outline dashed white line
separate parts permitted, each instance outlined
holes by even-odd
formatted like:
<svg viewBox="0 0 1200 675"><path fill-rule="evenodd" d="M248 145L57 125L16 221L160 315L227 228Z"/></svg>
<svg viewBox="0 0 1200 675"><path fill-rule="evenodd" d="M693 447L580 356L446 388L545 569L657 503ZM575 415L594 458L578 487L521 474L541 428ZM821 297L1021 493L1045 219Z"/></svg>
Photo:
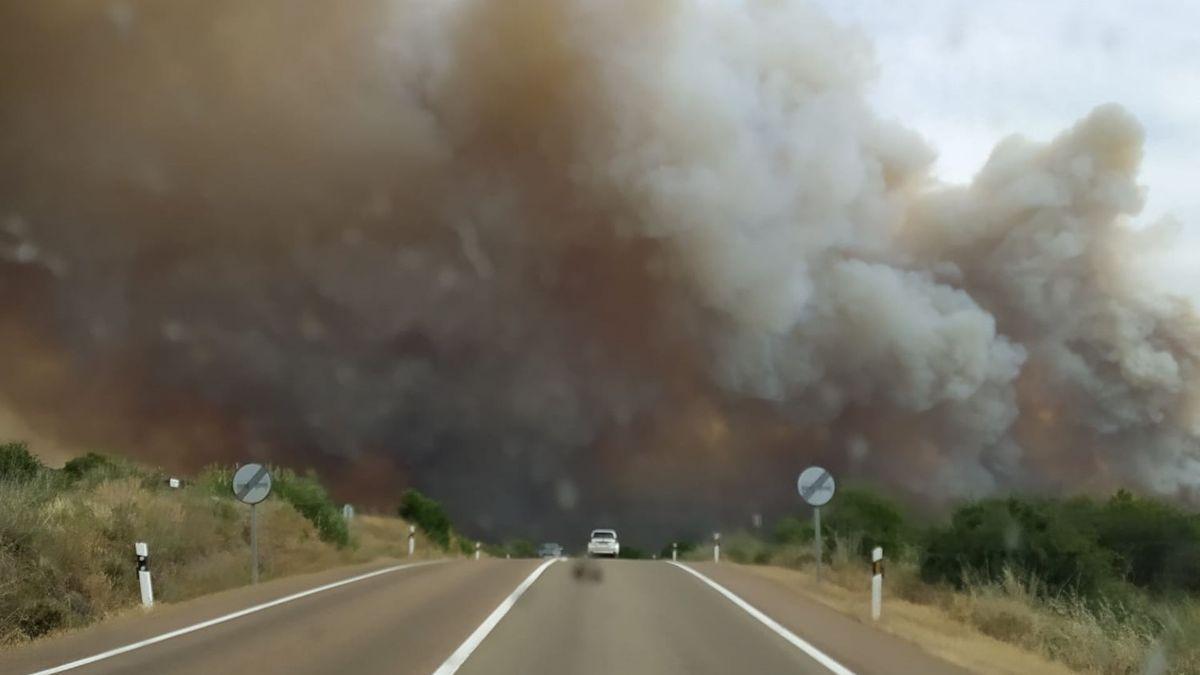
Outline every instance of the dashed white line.
<svg viewBox="0 0 1200 675"><path fill-rule="evenodd" d="M438 669L434 671L433 675L454 675L517 601L549 566L558 560L553 557L539 566L527 577L441 665Z"/></svg>
<svg viewBox="0 0 1200 675"><path fill-rule="evenodd" d="M808 642L799 637L741 598L708 577L686 565L672 561L667 562L695 576L788 642L837 675L856 675L852 671Z"/></svg>
<svg viewBox="0 0 1200 675"><path fill-rule="evenodd" d="M392 566L293 594L222 616L110 650L48 669L38 671L31 675L49 675L71 670L178 637L233 620L305 597L381 575L410 568L437 563L442 561L430 561Z"/></svg>

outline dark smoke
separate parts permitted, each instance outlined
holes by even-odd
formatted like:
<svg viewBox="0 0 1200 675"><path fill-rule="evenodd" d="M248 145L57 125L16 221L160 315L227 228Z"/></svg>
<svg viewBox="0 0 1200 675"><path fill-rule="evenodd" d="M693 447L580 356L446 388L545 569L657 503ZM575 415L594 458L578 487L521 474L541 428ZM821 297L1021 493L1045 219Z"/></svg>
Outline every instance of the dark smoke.
<svg viewBox="0 0 1200 675"><path fill-rule="evenodd" d="M735 523L792 506L794 472L810 461L932 501L1009 489L1106 489L1118 483L1193 499L1200 484L1196 405L1200 328L1190 304L1150 292L1141 281L1141 250L1152 244L1127 223L1140 210L1140 126L1117 106L1102 107L1050 144L1006 140L970 186L942 186L929 175L933 154L916 135L873 116L862 96L875 66L866 42L802 2L696 3L570 0L332 3L311 1L9 2L0 12L0 349L0 421L72 451L101 445L181 469L254 458L321 470L347 499L387 506L405 484L442 498L469 530L567 538L601 523L649 534Z"/></svg>

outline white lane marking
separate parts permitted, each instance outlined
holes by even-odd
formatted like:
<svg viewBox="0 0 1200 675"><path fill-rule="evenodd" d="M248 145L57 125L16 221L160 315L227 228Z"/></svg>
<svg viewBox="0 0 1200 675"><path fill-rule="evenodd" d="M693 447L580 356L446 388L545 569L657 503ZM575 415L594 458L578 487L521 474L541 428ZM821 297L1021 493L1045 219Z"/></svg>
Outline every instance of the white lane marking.
<svg viewBox="0 0 1200 675"><path fill-rule="evenodd" d="M433 675L453 675L465 662L513 606L516 602L551 564L557 562L558 558L552 558L543 563L528 576L441 665L438 669L434 671Z"/></svg>
<svg viewBox="0 0 1200 675"><path fill-rule="evenodd" d="M683 564L672 561L665 561L695 576L784 639L802 651L832 672L838 675L855 675L853 672L808 642L799 637L744 600L716 582L699 572Z"/></svg>
<svg viewBox="0 0 1200 675"><path fill-rule="evenodd" d="M64 672L207 628L299 599L305 597L381 575L405 569L437 563L443 561L426 561L392 566L300 592L176 630L51 668L35 672L30 675L48 675Z"/></svg>

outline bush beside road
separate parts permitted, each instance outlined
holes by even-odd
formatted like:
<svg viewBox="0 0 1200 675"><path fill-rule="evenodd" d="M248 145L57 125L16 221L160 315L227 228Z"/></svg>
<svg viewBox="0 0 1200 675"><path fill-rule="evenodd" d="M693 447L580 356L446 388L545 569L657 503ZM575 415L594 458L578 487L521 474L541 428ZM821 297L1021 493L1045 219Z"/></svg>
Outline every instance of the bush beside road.
<svg viewBox="0 0 1200 675"><path fill-rule="evenodd" d="M883 496L865 488L843 489L823 511L824 585L815 585L813 531L808 512L782 518L766 534L744 530L727 534L721 541L722 560L761 567L761 571L805 590L814 598L868 621L869 549L883 545L887 561L883 628L925 645L934 653L984 672L1032 672L1016 665L1009 671L979 666L978 657L1006 653L988 640L1004 642L1083 673L1200 673L1200 515L1169 502L1120 491L1105 501L1084 497L1064 499L1010 497L961 504L944 523L925 524ZM712 560L711 543L683 542L679 547L681 559Z"/></svg>
<svg viewBox="0 0 1200 675"><path fill-rule="evenodd" d="M230 487L231 468L214 466L178 488L169 487L166 473L95 452L69 461L61 470L44 467L22 443L0 444L0 647L85 625L139 604L138 582L134 570L133 543L148 542L156 601L173 602L249 583L249 508L233 499ZM263 580L381 558L407 556L408 522L392 517L358 513L348 526L316 477L273 467L273 495L258 506L260 567ZM417 557L441 557L447 554L418 533Z"/></svg>

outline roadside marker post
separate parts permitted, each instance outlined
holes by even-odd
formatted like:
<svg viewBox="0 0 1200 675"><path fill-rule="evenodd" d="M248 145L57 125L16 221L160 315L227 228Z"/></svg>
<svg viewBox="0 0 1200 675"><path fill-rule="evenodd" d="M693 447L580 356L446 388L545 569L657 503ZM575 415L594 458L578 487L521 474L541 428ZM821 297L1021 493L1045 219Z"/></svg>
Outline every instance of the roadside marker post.
<svg viewBox="0 0 1200 675"><path fill-rule="evenodd" d="M475 542L474 559L479 561L481 554L481 542Z"/></svg>
<svg viewBox="0 0 1200 675"><path fill-rule="evenodd" d="M148 545L144 542L135 542L135 552L142 604L144 608L150 608L154 604L152 584L149 569L149 562Z"/></svg>
<svg viewBox="0 0 1200 675"><path fill-rule="evenodd" d="M881 613L882 585L884 572L883 565L883 555L881 547L875 547L872 552L871 613L873 620L879 620Z"/></svg>
<svg viewBox="0 0 1200 675"><path fill-rule="evenodd" d="M713 535L714 547L714 563L720 563L720 533L715 531Z"/></svg>
<svg viewBox="0 0 1200 675"><path fill-rule="evenodd" d="M672 545L672 561L677 561L677 542L673 542Z"/></svg>
<svg viewBox="0 0 1200 675"><path fill-rule="evenodd" d="M814 541L814 556L816 564L816 579L820 584L823 552L820 513L820 508L828 503L833 497L836 486L832 474L824 468L817 466L810 466L801 472L797 480L797 490L804 501L813 507Z"/></svg>
<svg viewBox="0 0 1200 675"><path fill-rule="evenodd" d="M270 493L272 484L269 472L265 466L251 462L239 468L234 475L232 482L233 491L238 500L251 506L250 520L251 576L252 584L258 584L259 566L257 532L257 504L265 500Z"/></svg>
<svg viewBox="0 0 1200 675"><path fill-rule="evenodd" d="M414 555L415 549L415 528L414 524L409 526L408 543L408 556L411 557Z"/></svg>

